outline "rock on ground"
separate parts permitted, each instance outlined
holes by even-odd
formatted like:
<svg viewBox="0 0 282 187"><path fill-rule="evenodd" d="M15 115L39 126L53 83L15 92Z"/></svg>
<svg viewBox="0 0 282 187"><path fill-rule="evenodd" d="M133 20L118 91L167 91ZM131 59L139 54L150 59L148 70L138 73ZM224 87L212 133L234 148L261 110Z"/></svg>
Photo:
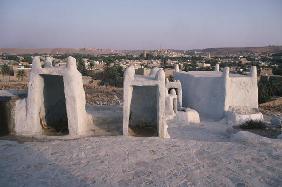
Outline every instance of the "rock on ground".
<svg viewBox="0 0 282 187"><path fill-rule="evenodd" d="M275 116L271 118L271 125L275 127L281 127L282 125L282 119L276 116Z"/></svg>

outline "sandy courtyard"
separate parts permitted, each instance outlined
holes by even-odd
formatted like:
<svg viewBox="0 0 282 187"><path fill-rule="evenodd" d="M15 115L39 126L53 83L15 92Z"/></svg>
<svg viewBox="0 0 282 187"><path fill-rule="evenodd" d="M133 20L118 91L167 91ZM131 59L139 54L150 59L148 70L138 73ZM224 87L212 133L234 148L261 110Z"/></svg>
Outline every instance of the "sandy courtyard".
<svg viewBox="0 0 282 187"><path fill-rule="evenodd" d="M28 139L8 140L0 140L0 186L94 186L212 186L282 186L282 141L263 138L249 133L238 133L234 135L227 133L225 125L221 122L205 122L200 126L192 125L188 126L176 121L169 121L169 128L171 139L162 139L155 137L146 138L117 136L95 137L87 137L79 139L42 139L33 141Z"/></svg>

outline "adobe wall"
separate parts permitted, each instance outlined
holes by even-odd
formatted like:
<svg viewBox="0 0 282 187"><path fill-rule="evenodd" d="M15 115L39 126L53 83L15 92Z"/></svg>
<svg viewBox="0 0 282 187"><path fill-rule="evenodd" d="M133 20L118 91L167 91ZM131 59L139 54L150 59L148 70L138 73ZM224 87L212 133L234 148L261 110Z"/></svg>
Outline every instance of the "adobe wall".
<svg viewBox="0 0 282 187"><path fill-rule="evenodd" d="M201 118L210 118L219 119L224 117L225 94L224 79L222 76L216 77L197 77L190 74L186 72L176 72L174 76L175 79L180 81L182 86L182 93L183 101L182 106L192 108L199 112Z"/></svg>
<svg viewBox="0 0 282 187"><path fill-rule="evenodd" d="M227 97L229 98L228 105L233 107L242 106L253 108L258 108L258 93L257 82L251 78L249 77L231 77L229 80L229 84L227 88Z"/></svg>
<svg viewBox="0 0 282 187"><path fill-rule="evenodd" d="M89 133L90 125L92 124L92 120L91 116L87 113L85 107L86 103L85 94L83 87L82 76L79 72L76 67L76 60L72 57L68 57L67 67L59 68L53 68L47 59L47 63L46 68L41 68L41 63L39 57L35 57L33 60L32 69L30 75L30 80L28 86L28 98L16 101L15 132L19 135L43 135L43 126L45 122L46 113L44 103L44 84L45 82L43 76L50 76L54 75L63 77L63 86L67 116L69 135L83 135ZM52 91L48 93L50 97L64 97L61 95L57 95ZM51 104L51 105L55 104L47 101L47 106Z"/></svg>
<svg viewBox="0 0 282 187"><path fill-rule="evenodd" d="M176 80L180 80L182 86L183 96L183 106L186 107L192 108L199 112L200 116L204 118L219 119L225 117L225 112L229 110L230 107L237 107L258 108L258 98L257 75L257 70L255 65L248 76L244 76L235 74L229 74L229 69L230 68L226 67L223 72L219 72L217 66L216 71L200 71L182 72L176 71L174 77Z"/></svg>
<svg viewBox="0 0 282 187"><path fill-rule="evenodd" d="M123 96L124 100L123 107L123 135L129 135L129 124L131 123L130 119L134 121L134 111L138 113L136 116L139 124L141 118L145 117L148 119L152 119L152 121L155 121L155 117L153 113L156 113L156 121L158 136L164 138L169 138L167 130L166 118L165 113L165 98L166 94L165 79L165 74L163 70L158 68L153 68L148 76L135 75L135 70L133 66L129 66L126 70L124 74L124 87ZM148 89L148 87L153 87L153 89ZM137 87L141 87L140 89ZM157 100L157 102L154 101Z"/></svg>

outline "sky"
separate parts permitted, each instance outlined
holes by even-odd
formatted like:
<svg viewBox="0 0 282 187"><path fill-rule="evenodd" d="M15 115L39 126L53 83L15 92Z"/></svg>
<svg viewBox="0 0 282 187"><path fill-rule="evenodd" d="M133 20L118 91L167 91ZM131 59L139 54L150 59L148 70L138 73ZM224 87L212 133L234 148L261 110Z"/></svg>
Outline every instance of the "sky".
<svg viewBox="0 0 282 187"><path fill-rule="evenodd" d="M222 47L238 47L255 46L282 45L282 0L0 0L0 48L100 48L123 49L192 49Z"/></svg>

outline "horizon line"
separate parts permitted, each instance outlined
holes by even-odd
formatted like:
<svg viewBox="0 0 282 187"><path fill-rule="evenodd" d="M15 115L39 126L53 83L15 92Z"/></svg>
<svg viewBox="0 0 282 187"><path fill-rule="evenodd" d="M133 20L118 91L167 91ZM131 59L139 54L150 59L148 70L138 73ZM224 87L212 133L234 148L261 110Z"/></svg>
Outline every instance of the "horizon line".
<svg viewBox="0 0 282 187"><path fill-rule="evenodd" d="M37 47L0 47L0 49L40 49L38 50L43 49L88 49L105 50L109 50L124 51L143 50L153 51L154 50L182 50L186 51L191 50L198 50L211 49L230 48L252 48L271 47L282 47L282 44L278 44L272 45L273 44L269 45L253 46L226 46L214 47L196 48L187 49L171 48L145 48L137 49L139 48L127 49L108 48L86 47Z"/></svg>

